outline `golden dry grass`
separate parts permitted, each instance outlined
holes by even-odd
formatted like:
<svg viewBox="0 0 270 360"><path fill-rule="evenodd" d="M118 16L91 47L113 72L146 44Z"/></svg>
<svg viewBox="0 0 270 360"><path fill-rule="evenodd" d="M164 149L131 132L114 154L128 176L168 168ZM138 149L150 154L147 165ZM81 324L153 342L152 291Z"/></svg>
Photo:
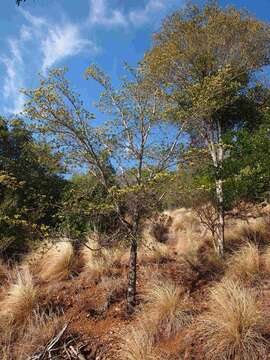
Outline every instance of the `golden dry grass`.
<svg viewBox="0 0 270 360"><path fill-rule="evenodd" d="M12 324L17 323L15 324L21 323L28 319L32 312L37 300L38 291L35 286L32 276L27 268L25 268L22 270L17 272L16 281L10 285L8 289L6 294L3 299L0 303L0 324L5 327Z"/></svg>
<svg viewBox="0 0 270 360"><path fill-rule="evenodd" d="M259 277L260 273L260 255L259 250L257 245L250 243L248 243L242 247L237 251L228 259L227 264L227 268L226 275L232 279L239 280L247 281L251 281Z"/></svg>
<svg viewBox="0 0 270 360"><path fill-rule="evenodd" d="M144 312L147 316L148 321L154 324L154 330L155 334L153 334L155 338L159 338L161 336L167 338L174 335L183 327L191 322L190 308L187 297L185 294L183 289L168 281L163 281L157 280L148 283L145 289L143 298L146 303L144 310Z"/></svg>
<svg viewBox="0 0 270 360"><path fill-rule="evenodd" d="M21 337L21 341L18 345L16 349L14 349L14 353L16 353L16 359L21 360L29 359L32 354L46 346L53 338L63 327L67 320L64 316L60 316L52 312L47 312L41 311L35 313L30 320L27 325Z"/></svg>
<svg viewBox="0 0 270 360"><path fill-rule="evenodd" d="M120 264L123 256L123 252L122 249L112 248L104 248L99 245L96 237L92 235L88 240L87 244L81 250L81 255L83 265L85 270L90 272L96 276L101 276L109 271L113 265Z"/></svg>
<svg viewBox="0 0 270 360"><path fill-rule="evenodd" d="M146 320L141 322L130 325L123 329L119 336L119 340L118 344L119 348L116 352L116 358L120 360L159 360L161 359L158 355L154 350L154 341L151 330L147 324Z"/></svg>
<svg viewBox="0 0 270 360"><path fill-rule="evenodd" d="M142 235L142 243L140 249L139 247L138 256L139 261L145 261L143 262L152 261L158 261L162 259L163 258L171 258L174 256L173 251L173 249L165 243L162 243L158 241L157 240L153 235L149 229L150 228L145 228Z"/></svg>
<svg viewBox="0 0 270 360"><path fill-rule="evenodd" d="M43 253L39 253L36 259L37 271L39 276L42 280L47 282L52 281L58 281L63 280L68 278L70 274L74 260L74 251L71 243L67 241L59 241L58 243L52 244Z"/></svg>
<svg viewBox="0 0 270 360"><path fill-rule="evenodd" d="M266 323L265 316L262 312L258 301L256 295L253 291L242 286L238 283L226 279L216 285L211 292L209 304L209 311L199 317L199 318L194 324L196 336L197 340L201 342L204 358L209 359L222 360L226 359L231 360L235 359L250 360L264 359L266 348L266 342L262 335Z"/></svg>
<svg viewBox="0 0 270 360"><path fill-rule="evenodd" d="M264 218L258 218L248 222L238 221L232 225L228 220L228 224L225 230L225 249L230 251L237 249L241 246L247 243L254 243L259 246L264 245L270 242L269 233L269 225Z"/></svg>
<svg viewBox="0 0 270 360"><path fill-rule="evenodd" d="M270 272L270 246L267 246L262 256L262 262L264 271L269 274Z"/></svg>

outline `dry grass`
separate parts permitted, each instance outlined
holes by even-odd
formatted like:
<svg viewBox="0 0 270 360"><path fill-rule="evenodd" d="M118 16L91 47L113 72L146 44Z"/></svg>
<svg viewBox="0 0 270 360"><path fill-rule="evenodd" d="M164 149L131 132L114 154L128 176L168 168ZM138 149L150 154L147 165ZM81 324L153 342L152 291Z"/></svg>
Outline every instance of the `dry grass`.
<svg viewBox="0 0 270 360"><path fill-rule="evenodd" d="M266 244L269 244L270 240L269 235L269 225L264 218L258 218L248 222L238 221L234 224L229 224L225 230L225 250L230 251L237 249L247 243L247 242L257 244L258 246L262 246Z"/></svg>
<svg viewBox="0 0 270 360"><path fill-rule="evenodd" d="M270 273L270 246L267 246L262 256L262 259L263 267L266 272L266 273Z"/></svg>
<svg viewBox="0 0 270 360"><path fill-rule="evenodd" d="M146 227L143 231L142 236L142 243L140 249L139 247L138 256L139 261L146 262L158 262L162 260L163 259L170 259L175 257L174 250L173 248L166 243L159 242L156 238L151 231L150 227Z"/></svg>
<svg viewBox="0 0 270 360"><path fill-rule="evenodd" d="M174 249L177 254L183 256L188 259L191 263L196 264L198 263L198 251L202 244L204 240L206 233L205 229L201 224L199 219L193 211L189 209L182 208L182 209L175 210L170 212L169 213L173 220L172 225L169 232L169 236L170 240L169 243L170 247Z"/></svg>
<svg viewBox="0 0 270 360"><path fill-rule="evenodd" d="M237 251L228 259L226 275L232 279L238 280L251 281L259 277L260 273L260 255L259 250L257 245L251 243L247 243L246 245L242 247Z"/></svg>
<svg viewBox="0 0 270 360"><path fill-rule="evenodd" d="M229 280L224 280L213 289L210 296L209 307L209 311L201 316L194 325L197 339L201 341L204 359L227 360L239 359L244 360L251 360L264 359L266 348L266 342L262 335L265 324L265 316L261 310L255 294L250 290L241 286L238 282L233 282Z"/></svg>
<svg viewBox="0 0 270 360"><path fill-rule="evenodd" d="M28 269L26 268L21 271L17 272L16 281L8 287L7 293L3 299L0 304L0 324L5 327L15 323L18 324L23 322L29 318L36 303L37 297L37 290L34 285L33 279Z"/></svg>
<svg viewBox="0 0 270 360"><path fill-rule="evenodd" d="M152 331L146 326L147 322L143 321L134 325L131 325L126 328L120 333L118 346L120 346L116 353L116 359L123 360L157 360L162 359L154 352L154 340L152 335Z"/></svg>
<svg viewBox="0 0 270 360"><path fill-rule="evenodd" d="M89 238L87 244L82 248L81 253L82 262L85 270L91 272L95 276L99 277L109 272L113 265L116 265L121 263L123 255L123 251L121 249L113 248L104 248L99 245L96 236L91 236L93 237Z"/></svg>
<svg viewBox="0 0 270 360"><path fill-rule="evenodd" d="M15 349L14 348L14 353L16 353L16 359L20 360L24 360L34 353L38 351L48 343L61 329L68 320L63 316L59 316L52 312L42 312L42 311L34 314L27 326L22 337L21 336L21 341Z"/></svg>
<svg viewBox="0 0 270 360"><path fill-rule="evenodd" d="M0 286L7 280L9 272L8 267L0 258Z"/></svg>
<svg viewBox="0 0 270 360"><path fill-rule="evenodd" d="M74 253L73 248L71 243L67 241L61 241L51 245L48 249L43 252L40 252L36 258L37 270L39 276L42 280L47 282L52 281L58 281L63 280L68 278L72 269L73 264L74 260Z"/></svg>
<svg viewBox="0 0 270 360"><path fill-rule="evenodd" d="M183 289L174 285L174 284L170 282L157 280L158 281L149 282L145 290L143 298L147 302L144 310L150 322L154 323L154 337L157 338L161 336L167 338L168 338L174 335L183 327L191 322L190 307Z"/></svg>

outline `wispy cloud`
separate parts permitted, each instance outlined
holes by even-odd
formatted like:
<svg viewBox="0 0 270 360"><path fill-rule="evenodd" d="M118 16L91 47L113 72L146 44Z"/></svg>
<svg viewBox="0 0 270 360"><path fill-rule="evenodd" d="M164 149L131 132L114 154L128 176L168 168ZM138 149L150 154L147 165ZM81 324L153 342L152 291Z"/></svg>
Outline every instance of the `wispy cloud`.
<svg viewBox="0 0 270 360"><path fill-rule="evenodd" d="M82 37L80 33L80 29L76 26L68 23L63 26L55 26L49 29L47 36L42 40L41 45L41 50L43 54L43 58L42 71L43 71L61 61L65 58L76 55L85 51L90 51L95 54L98 50L98 49L94 42Z"/></svg>
<svg viewBox="0 0 270 360"><path fill-rule="evenodd" d="M90 8L89 12L88 23L92 25L99 25L107 27L127 27L131 25L137 27L142 26L149 22L153 22L153 17L159 14L163 15L164 11L165 10L177 2L177 0L148 0L144 6L131 10L125 12L120 9L113 9L111 6L111 1L107 0L90 0ZM182 3L182 0L178 0L178 2Z"/></svg>
<svg viewBox="0 0 270 360"><path fill-rule="evenodd" d="M106 0L90 0L90 7L89 16L88 20L90 24L95 25L102 25L107 27L118 26L127 26L128 24L127 20L124 14L118 9L113 9L115 10L110 9Z"/></svg>
<svg viewBox="0 0 270 360"><path fill-rule="evenodd" d="M80 24L72 23L66 20L56 24L43 17L37 17L24 10L19 10L25 20L21 26L18 34L16 38L7 38L8 47L5 55L0 56L0 63L4 66L5 72L3 84L4 103L7 104L4 108L5 113L18 113L23 109L24 97L19 90L25 86L25 74L28 67L31 66L31 71L40 71L40 66L43 73L48 68L58 64L67 58L86 52L92 54L96 54L99 50L93 41L83 36L83 29ZM26 56L30 46L35 48L35 56L30 65L27 61Z"/></svg>
<svg viewBox="0 0 270 360"><path fill-rule="evenodd" d="M30 25L28 32L32 33L37 40L39 41L40 47L39 49L42 55L42 70L43 72L48 68L60 62L66 58L77 55L85 51L93 53L97 53L98 48L92 40L83 37L81 27L79 24L75 24L68 21L63 22L59 25L48 21L47 19L33 16L29 12L23 11L22 13Z"/></svg>
<svg viewBox="0 0 270 360"><path fill-rule="evenodd" d="M0 57L0 61L4 66L6 71L6 75L4 79L3 86L3 96L5 100L10 100L9 105L4 107L4 112L9 113L18 113L22 110L24 99L22 94L17 91L23 86L23 79L22 75L23 69L23 63L21 51L18 40L13 39L9 39L8 42L9 54Z"/></svg>
<svg viewBox="0 0 270 360"><path fill-rule="evenodd" d="M173 0L149 0L146 4L144 8L140 9L137 9L129 12L129 19L134 26L141 26L148 22L153 20L152 16L159 12L163 11L172 1Z"/></svg>

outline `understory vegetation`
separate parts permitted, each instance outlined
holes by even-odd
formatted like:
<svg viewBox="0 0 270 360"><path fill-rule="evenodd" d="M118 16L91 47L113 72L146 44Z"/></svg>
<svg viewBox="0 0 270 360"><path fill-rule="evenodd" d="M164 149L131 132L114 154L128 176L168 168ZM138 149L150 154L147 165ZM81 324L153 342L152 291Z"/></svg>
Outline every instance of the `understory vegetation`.
<svg viewBox="0 0 270 360"><path fill-rule="evenodd" d="M0 117L0 358L4 360L74 359L143 360L245 360L268 359L270 355L269 297L270 287L270 90L263 78L270 64L270 26L243 10L233 7L221 8L216 1L207 1L204 6L189 5L167 17L153 39L152 47L136 67L125 65L125 75L115 88L109 76L94 63L83 72L89 88L95 81L101 89L97 110L107 121L97 121L68 80L68 68L49 68L40 78L36 88L21 90L25 97L24 111L16 117Z"/></svg>

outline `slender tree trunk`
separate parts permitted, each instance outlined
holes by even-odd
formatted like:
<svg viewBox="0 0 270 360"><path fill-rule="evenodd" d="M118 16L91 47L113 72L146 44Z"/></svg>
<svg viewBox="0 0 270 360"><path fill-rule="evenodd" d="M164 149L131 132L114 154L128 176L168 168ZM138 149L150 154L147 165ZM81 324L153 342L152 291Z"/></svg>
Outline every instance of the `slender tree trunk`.
<svg viewBox="0 0 270 360"><path fill-rule="evenodd" d="M222 141L222 131L220 122L218 119L217 123L218 141L217 148L217 152L216 185L217 207L218 215L219 221L218 219L217 234L217 252L219 257L223 257L224 251L224 204L223 181L223 169L224 151Z"/></svg>
<svg viewBox="0 0 270 360"><path fill-rule="evenodd" d="M133 313L136 303L136 292L137 272L137 239L136 237L132 237L130 252L129 274L128 278L127 299L127 312L129 313Z"/></svg>
<svg viewBox="0 0 270 360"><path fill-rule="evenodd" d="M137 274L137 242L140 216L138 206L139 205L135 204L135 208L133 222L132 227L130 255L129 270L128 280L127 299L127 312L129 313L133 313L136 303L136 296Z"/></svg>
<svg viewBox="0 0 270 360"><path fill-rule="evenodd" d="M216 247L217 253L219 257L223 257L224 251L224 207L223 188L222 179L217 179L216 182L216 188L217 204L218 218L217 232L216 230L217 236L217 240Z"/></svg>
<svg viewBox="0 0 270 360"><path fill-rule="evenodd" d="M224 251L224 227L225 223L224 218L224 203L223 180L223 169L224 153L224 149L222 141L222 130L220 120L217 120L215 129L210 129L206 138L206 143L209 149L213 162L215 169L215 183L216 191L217 205L218 223L216 227L214 242L215 242L215 249L219 257L223 257Z"/></svg>

